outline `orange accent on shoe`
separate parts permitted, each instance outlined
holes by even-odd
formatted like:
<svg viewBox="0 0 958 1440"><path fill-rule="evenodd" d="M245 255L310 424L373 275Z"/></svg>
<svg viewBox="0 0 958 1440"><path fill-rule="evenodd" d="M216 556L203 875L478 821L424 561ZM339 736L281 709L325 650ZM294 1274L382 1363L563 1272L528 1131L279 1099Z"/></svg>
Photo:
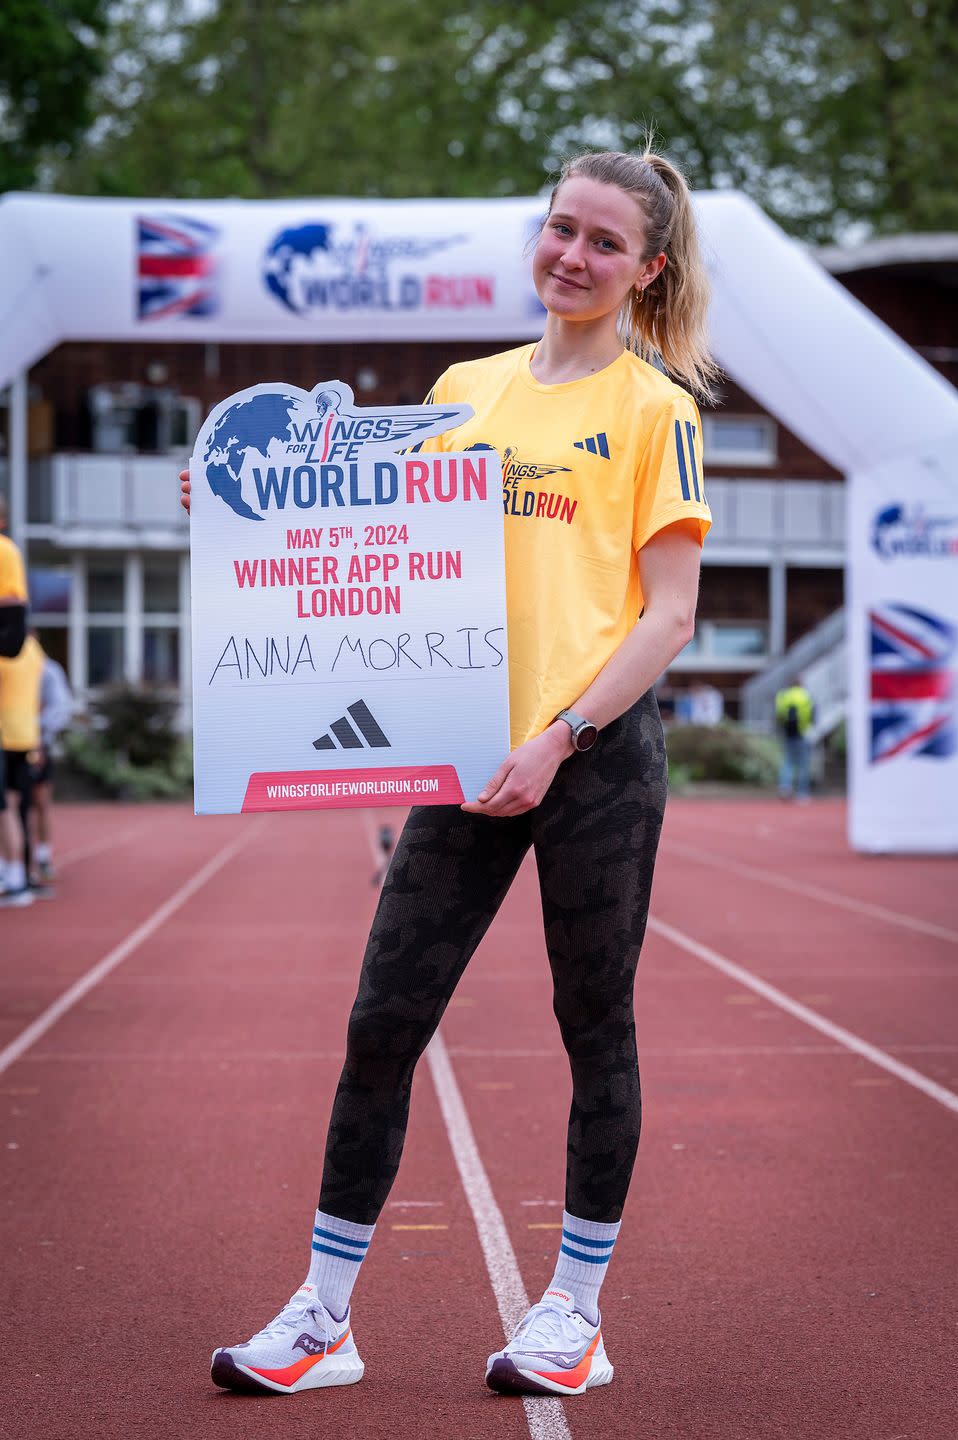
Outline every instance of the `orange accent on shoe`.
<svg viewBox="0 0 958 1440"><path fill-rule="evenodd" d="M588 1376L591 1370L592 1357L602 1336L599 1330L580 1361L573 1370L556 1372L545 1372L533 1371L532 1373L547 1381L565 1386L571 1389L577 1389Z"/></svg>
<svg viewBox="0 0 958 1440"><path fill-rule="evenodd" d="M324 1359L333 1354L344 1344L350 1333L348 1329L334 1345L328 1347L324 1354L315 1356L304 1356L302 1360L282 1369L272 1370L259 1369L255 1367L247 1367L262 1378L291 1387L304 1373Z"/></svg>

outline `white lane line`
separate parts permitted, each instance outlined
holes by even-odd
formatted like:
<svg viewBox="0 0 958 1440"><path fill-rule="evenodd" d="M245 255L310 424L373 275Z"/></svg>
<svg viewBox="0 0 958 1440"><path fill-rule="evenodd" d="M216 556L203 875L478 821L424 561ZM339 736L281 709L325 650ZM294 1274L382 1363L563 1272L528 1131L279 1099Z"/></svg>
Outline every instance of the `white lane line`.
<svg viewBox="0 0 958 1440"><path fill-rule="evenodd" d="M530 1306L506 1225L481 1160L462 1097L441 1034L436 1032L426 1051L426 1056L455 1161L474 1220L505 1333L507 1338ZM523 1397L527 1422L532 1440L572 1440L560 1398Z"/></svg>
<svg viewBox="0 0 958 1440"><path fill-rule="evenodd" d="M683 843L667 839L664 843L664 854L672 853L751 879L841 908L953 943L958 944L958 931L927 921L841 894L816 885L806 883L740 862L717 857L711 853Z"/></svg>
<svg viewBox="0 0 958 1440"><path fill-rule="evenodd" d="M510 1336L530 1305L505 1222L480 1157L472 1129L442 1035L436 1032L425 1053L456 1166L473 1216L487 1269L506 1337ZM572 1440L560 1398L524 1396L523 1403L531 1440ZM374 825L368 811L362 811L365 832L376 863L381 860Z"/></svg>
<svg viewBox="0 0 958 1440"><path fill-rule="evenodd" d="M954 1113L958 1113L958 1095L938 1084L919 1072L895 1059L891 1055L832 1022L736 964L672 926L651 916L648 923L653 931L753 991L799 1020L932 1098Z"/></svg>
<svg viewBox="0 0 958 1440"><path fill-rule="evenodd" d="M15 1039L0 1052L0 1075L4 1072L45 1034L69 1011L153 934L239 852L261 828L262 822L253 822L241 835L224 847L150 916L54 1002Z"/></svg>
<svg viewBox="0 0 958 1440"><path fill-rule="evenodd" d="M105 836L100 840L64 853L56 858L56 869L58 873L63 869L82 860L90 858L112 848L129 843L151 826L149 822L143 822L124 831Z"/></svg>
<svg viewBox="0 0 958 1440"><path fill-rule="evenodd" d="M800 1055L816 1056L842 1054L843 1046L818 1044L796 1045L737 1045L669 1047L641 1045L641 1057L682 1057ZM481 1049L453 1046L449 1050L450 1057L468 1059L478 1058L513 1059L523 1058L550 1059L567 1063L564 1050L540 1051ZM958 1053L958 1044L949 1042L935 1043L906 1043L888 1045L888 1050L894 1053L947 1054Z"/></svg>

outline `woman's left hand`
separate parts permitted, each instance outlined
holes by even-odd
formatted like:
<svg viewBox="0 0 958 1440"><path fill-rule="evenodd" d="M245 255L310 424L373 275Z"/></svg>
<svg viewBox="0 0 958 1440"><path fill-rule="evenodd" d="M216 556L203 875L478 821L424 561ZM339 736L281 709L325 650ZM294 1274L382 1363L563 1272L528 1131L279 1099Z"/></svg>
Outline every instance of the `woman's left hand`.
<svg viewBox="0 0 958 1440"><path fill-rule="evenodd" d="M571 732L565 722L561 721L541 734L526 742L510 754L480 793L476 801L464 803L460 808L469 813L500 817L516 816L536 807L546 794L560 763L572 753Z"/></svg>

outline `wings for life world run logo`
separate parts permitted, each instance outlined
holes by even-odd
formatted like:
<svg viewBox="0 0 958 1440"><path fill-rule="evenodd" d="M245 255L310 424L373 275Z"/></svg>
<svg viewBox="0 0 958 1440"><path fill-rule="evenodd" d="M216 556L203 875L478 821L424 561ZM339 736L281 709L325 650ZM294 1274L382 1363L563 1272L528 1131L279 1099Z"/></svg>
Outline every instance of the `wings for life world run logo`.
<svg viewBox="0 0 958 1440"><path fill-rule="evenodd" d="M292 387L260 390L241 396L220 413L200 443L207 482L212 490L239 518L262 522L267 510L311 510L316 506L379 505L395 503L399 494L399 469L391 455L413 438L423 439L459 425L473 413L468 405L397 407L376 410L355 407L351 387L339 382L323 382L308 393ZM363 490L357 462L362 454L384 457L376 462L369 491Z"/></svg>
<svg viewBox="0 0 958 1440"><path fill-rule="evenodd" d="M958 558L958 516L929 515L921 505L908 506L896 504L884 508L876 513L872 525L871 544L878 555L886 561L907 557L933 559Z"/></svg>
<svg viewBox="0 0 958 1440"><path fill-rule="evenodd" d="M407 311L421 309L490 309L496 300L494 276L459 273L441 273L435 260L436 272L423 274L421 263L467 241L466 234L430 239L412 236L375 234L367 225L357 224L350 229L316 221L283 230L273 238L264 257L263 276L268 291L287 309L303 317L325 311Z"/></svg>
<svg viewBox="0 0 958 1440"><path fill-rule="evenodd" d="M871 669L870 692L871 763L881 763L906 755L947 760L958 750L958 697L953 659L956 646L956 627L939 616L899 603L885 603L869 611Z"/></svg>
<svg viewBox="0 0 958 1440"><path fill-rule="evenodd" d="M156 321L182 317L206 318L218 312L219 304L216 251L220 234L218 227L182 216L137 217L136 224L137 256L136 315L139 320Z"/></svg>

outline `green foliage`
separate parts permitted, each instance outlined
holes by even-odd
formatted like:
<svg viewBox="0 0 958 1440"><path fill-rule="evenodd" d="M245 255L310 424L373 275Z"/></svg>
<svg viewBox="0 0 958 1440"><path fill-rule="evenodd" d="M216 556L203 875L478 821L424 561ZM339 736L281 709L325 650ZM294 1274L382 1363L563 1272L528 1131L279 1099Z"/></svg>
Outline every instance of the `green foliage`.
<svg viewBox="0 0 958 1440"><path fill-rule="evenodd" d="M114 0L97 128L84 153L65 160L52 176L55 186L84 193L264 197L296 195L451 196L537 193L562 157L578 146L641 147L650 122L697 187L743 189L794 234L823 243L850 231L958 228L958 191L946 181L958 168L958 34L952 0L786 0L515 0L437 0L425 7L398 0L212 0L201 8L181 0ZM13 7L44 8L35 0L17 0ZM95 9L94 0L71 0L72 6Z"/></svg>
<svg viewBox="0 0 958 1440"><path fill-rule="evenodd" d="M170 759L169 765L134 765L125 756L110 748L102 732L86 732L75 730L64 736L63 743L67 760L78 770L94 779L112 797L141 801L153 799L182 798L189 793L192 782L192 750L188 742L179 742Z"/></svg>
<svg viewBox="0 0 958 1440"><path fill-rule="evenodd" d="M182 740L175 728L177 702L173 697L129 686L117 686L104 693L91 708L93 726L87 731L74 730L64 737L64 747L70 763L99 782L110 794L132 799L171 798L185 795L192 783L192 753L190 745Z"/></svg>
<svg viewBox="0 0 958 1440"><path fill-rule="evenodd" d="M666 739L671 781L680 787L688 782L704 781L735 783L766 788L776 785L780 758L780 748L772 737L755 734L729 721L717 726L677 725L669 728Z"/></svg>
<svg viewBox="0 0 958 1440"><path fill-rule="evenodd" d="M123 755L133 766L170 765L179 739L175 725L178 700L172 695L127 685L116 685L103 692L92 707L94 722L109 749Z"/></svg>
<svg viewBox="0 0 958 1440"><path fill-rule="evenodd" d="M37 181L39 168L46 158L62 160L70 155L72 145L93 119L90 103L90 87L104 69L105 58L100 44L106 25L106 0L4 0L0 8L0 191L31 188Z"/></svg>

